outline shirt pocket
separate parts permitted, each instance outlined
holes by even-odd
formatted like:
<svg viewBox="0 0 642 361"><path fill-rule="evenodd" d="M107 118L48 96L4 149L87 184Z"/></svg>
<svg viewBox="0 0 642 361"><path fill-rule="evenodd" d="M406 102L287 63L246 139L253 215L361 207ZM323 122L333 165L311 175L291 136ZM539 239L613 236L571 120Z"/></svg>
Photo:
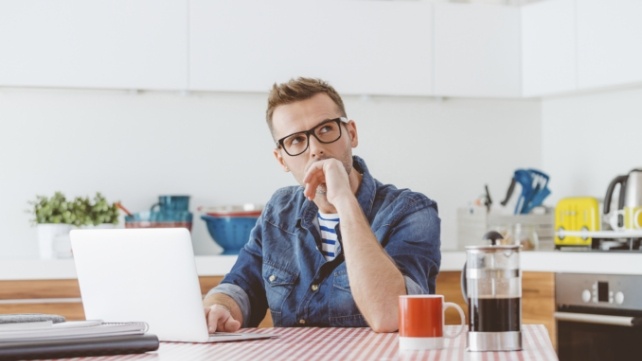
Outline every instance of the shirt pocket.
<svg viewBox="0 0 642 361"><path fill-rule="evenodd" d="M297 281L297 275L287 270L266 264L263 268L263 276L267 298L274 325L278 327L282 325L283 313L289 310L284 310L286 301L291 294Z"/></svg>
<svg viewBox="0 0 642 361"><path fill-rule="evenodd" d="M336 327L363 327L368 325L358 309L351 292L347 271L343 270L335 273L333 280L333 285L331 293L329 309L330 319L330 325Z"/></svg>

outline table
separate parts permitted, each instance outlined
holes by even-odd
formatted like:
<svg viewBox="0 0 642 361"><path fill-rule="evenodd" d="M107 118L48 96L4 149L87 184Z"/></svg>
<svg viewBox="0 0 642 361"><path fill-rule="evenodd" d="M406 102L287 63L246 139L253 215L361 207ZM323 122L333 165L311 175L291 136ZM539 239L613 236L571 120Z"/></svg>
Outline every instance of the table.
<svg viewBox="0 0 642 361"><path fill-rule="evenodd" d="M207 344L162 342L158 351L144 354L103 357L79 358L73 360L101 361L123 360L198 361L203 360L213 361L233 360L266 361L273 360L286 361L314 360L337 361L345 360L356 361L376 360L381 361L418 361L422 360L439 361L508 361L512 360L527 361L554 361L558 359L549 339L546 328L542 325L522 325L523 350L508 352L465 352L466 332L452 339L446 338L444 349L427 351L398 351L398 333L376 333L367 328L316 328L312 327L292 328L252 328L244 329L240 332L272 333L279 336L275 338L236 342L214 343ZM446 326L446 332L454 333L457 326Z"/></svg>

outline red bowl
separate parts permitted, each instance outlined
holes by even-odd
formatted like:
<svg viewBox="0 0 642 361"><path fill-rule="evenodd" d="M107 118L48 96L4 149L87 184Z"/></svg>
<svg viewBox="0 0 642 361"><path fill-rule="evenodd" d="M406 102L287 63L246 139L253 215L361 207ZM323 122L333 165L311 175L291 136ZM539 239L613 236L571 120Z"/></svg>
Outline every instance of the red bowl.
<svg viewBox="0 0 642 361"><path fill-rule="evenodd" d="M259 210L255 210L257 211L244 211L222 212L207 212L206 214L213 217L257 217L261 215L261 211Z"/></svg>
<svg viewBox="0 0 642 361"><path fill-rule="evenodd" d="M263 206L259 204L248 203L241 205L227 205L211 207L198 207L198 211L202 212L208 216L217 217L256 217L260 216L263 208Z"/></svg>

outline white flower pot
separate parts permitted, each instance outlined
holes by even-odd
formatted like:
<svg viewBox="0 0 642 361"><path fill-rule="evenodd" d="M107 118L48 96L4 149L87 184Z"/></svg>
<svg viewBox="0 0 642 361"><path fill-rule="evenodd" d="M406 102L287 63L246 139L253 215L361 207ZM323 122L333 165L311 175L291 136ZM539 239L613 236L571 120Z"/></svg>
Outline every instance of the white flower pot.
<svg viewBox="0 0 642 361"><path fill-rule="evenodd" d="M67 224L37 224L40 259L60 259L73 258L69 233L73 229L108 229L115 228L115 224L102 224L94 226L85 226L77 227Z"/></svg>
<svg viewBox="0 0 642 361"><path fill-rule="evenodd" d="M68 224L37 224L37 234L39 249L39 254L41 259L53 259L58 258L56 248L58 243L64 243L69 237L69 233L72 228L72 226Z"/></svg>

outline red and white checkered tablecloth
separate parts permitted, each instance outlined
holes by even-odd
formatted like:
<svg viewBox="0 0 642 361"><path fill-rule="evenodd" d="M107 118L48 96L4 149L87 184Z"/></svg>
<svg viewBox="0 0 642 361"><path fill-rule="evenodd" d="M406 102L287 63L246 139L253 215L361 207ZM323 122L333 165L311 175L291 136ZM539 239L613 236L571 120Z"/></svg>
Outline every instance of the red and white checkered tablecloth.
<svg viewBox="0 0 642 361"><path fill-rule="evenodd" d="M455 338L445 338L445 348L440 350L420 351L400 351L398 347L398 333L376 333L367 328L277 328L243 329L242 332L266 333L278 334L277 338L232 342L202 344L186 343L162 342L158 351L144 354L103 357L79 358L74 360L99 360L110 361L115 360L206 361L224 361L231 360L268 361L272 360L287 361L313 360L334 361L346 360L353 361L417 361L421 360L438 361L554 361L558 359L550 341L546 328L542 325L522 325L523 350L507 352L466 352L466 331ZM447 326L446 332L455 332L456 326Z"/></svg>

